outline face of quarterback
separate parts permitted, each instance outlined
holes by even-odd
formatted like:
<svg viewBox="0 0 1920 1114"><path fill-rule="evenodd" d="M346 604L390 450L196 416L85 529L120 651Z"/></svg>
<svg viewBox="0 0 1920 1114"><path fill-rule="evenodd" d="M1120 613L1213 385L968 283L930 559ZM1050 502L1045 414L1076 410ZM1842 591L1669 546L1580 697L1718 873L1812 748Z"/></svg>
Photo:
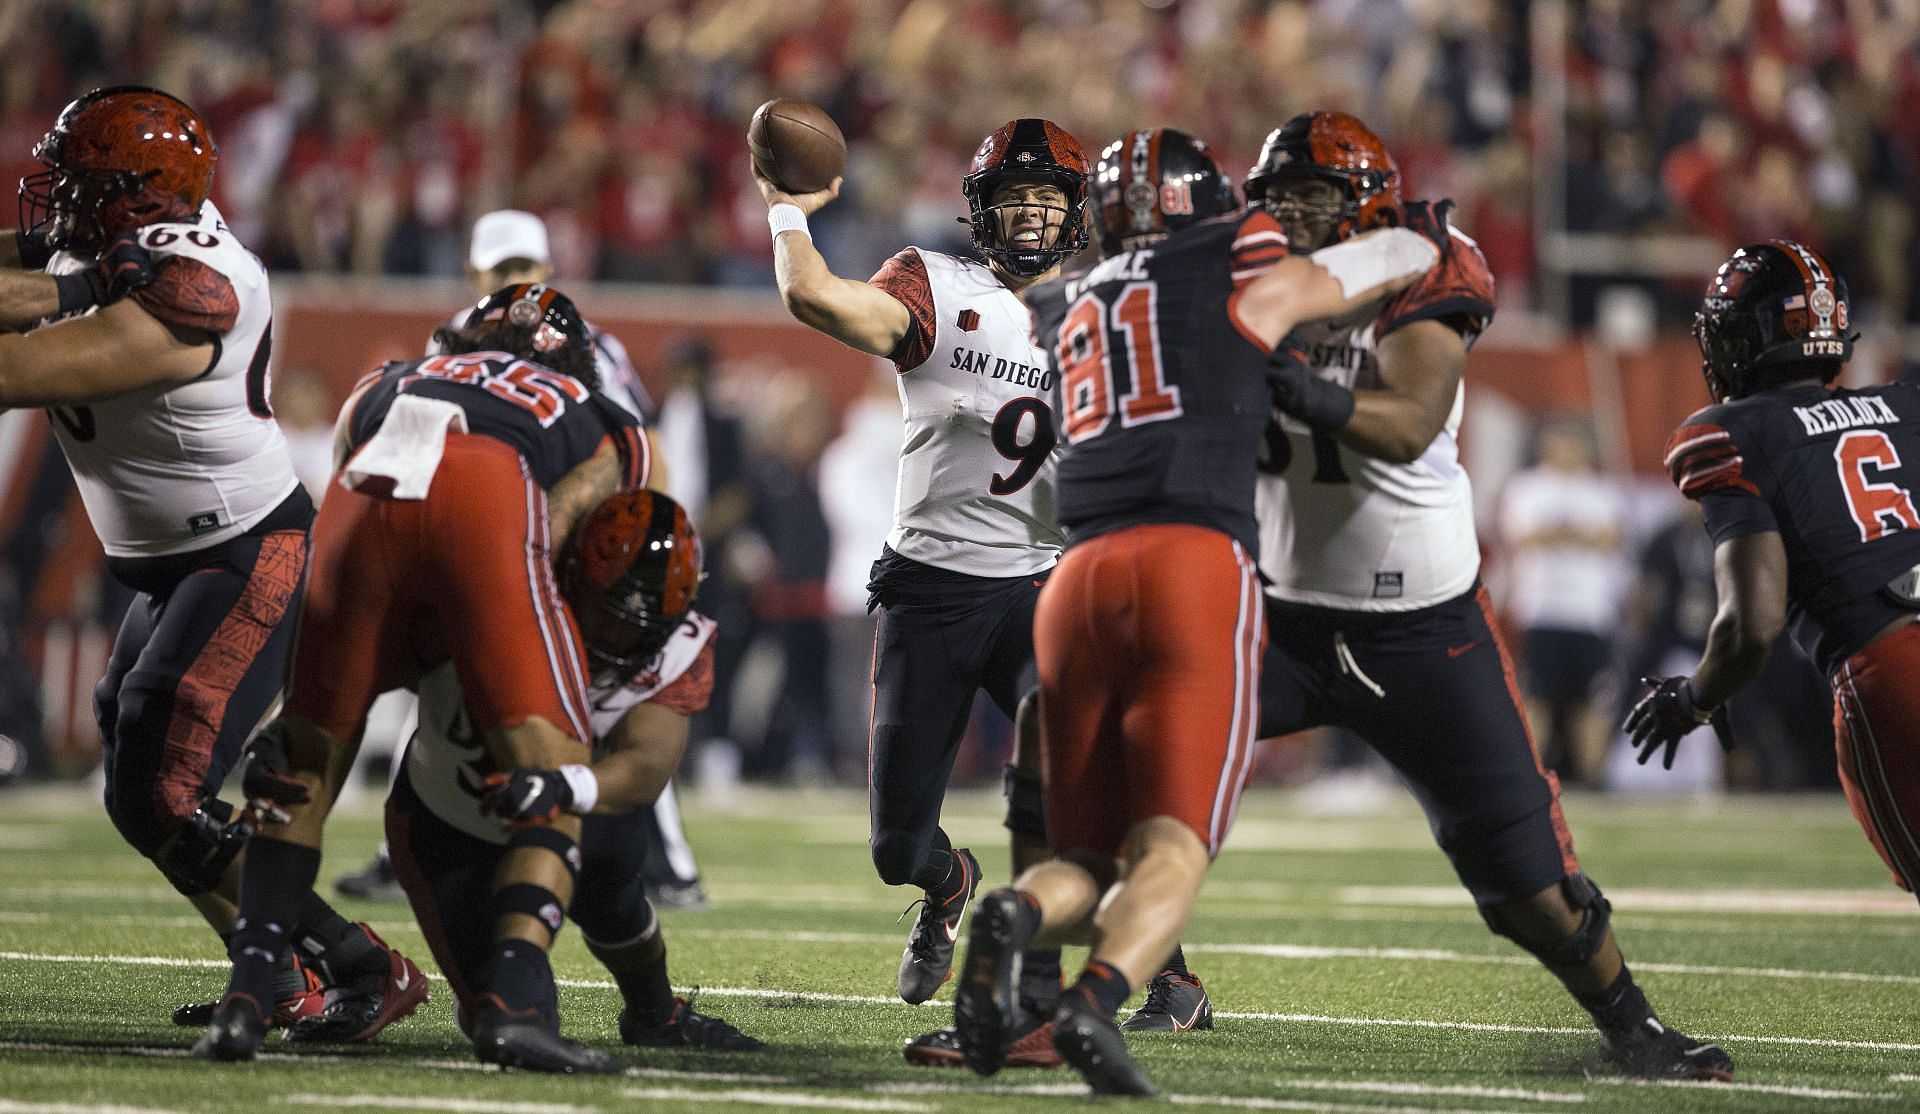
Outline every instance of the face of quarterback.
<svg viewBox="0 0 1920 1114"><path fill-rule="evenodd" d="M1048 181L1006 181L996 187L988 199L999 225L1001 243L1016 250L1041 250L1054 246L1068 215L1068 199L1064 190Z"/></svg>
<svg viewBox="0 0 1920 1114"><path fill-rule="evenodd" d="M1284 178L1273 187L1271 208L1294 250L1310 252L1329 245L1332 241L1339 218L1342 199L1339 187L1323 179L1310 177Z"/></svg>

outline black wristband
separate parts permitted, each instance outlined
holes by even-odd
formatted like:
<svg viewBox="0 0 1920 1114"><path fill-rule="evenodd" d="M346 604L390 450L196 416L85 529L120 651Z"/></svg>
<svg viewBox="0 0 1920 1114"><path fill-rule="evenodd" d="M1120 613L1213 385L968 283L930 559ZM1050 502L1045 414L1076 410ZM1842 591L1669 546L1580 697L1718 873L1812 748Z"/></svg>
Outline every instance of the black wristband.
<svg viewBox="0 0 1920 1114"><path fill-rule="evenodd" d="M1298 389L1298 396L1287 409L1290 413L1313 429L1332 432L1345 428L1354 413L1356 402L1353 392L1340 384L1308 375Z"/></svg>
<svg viewBox="0 0 1920 1114"><path fill-rule="evenodd" d="M75 273L53 276L58 293L58 315L64 317L104 303L107 297L106 284L96 270L88 268Z"/></svg>

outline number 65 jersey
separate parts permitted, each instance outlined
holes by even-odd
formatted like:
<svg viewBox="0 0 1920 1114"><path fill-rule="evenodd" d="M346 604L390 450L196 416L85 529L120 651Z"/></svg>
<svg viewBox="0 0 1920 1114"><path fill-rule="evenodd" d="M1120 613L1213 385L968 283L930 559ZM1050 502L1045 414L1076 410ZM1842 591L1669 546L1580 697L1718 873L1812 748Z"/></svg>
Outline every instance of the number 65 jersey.
<svg viewBox="0 0 1920 1114"><path fill-rule="evenodd" d="M49 408L55 433L69 461L91 521L108 555L118 557L167 556L205 548L238 536L262 520L298 487L285 440L269 408L267 379L272 309L266 272L257 258L237 241L209 201L194 221L156 223L138 230L138 239L154 259L156 280L128 296L159 321L212 336L215 346L211 364L201 376L184 383L150 385L86 405ZM62 252L47 264L50 274L74 273L93 264Z"/></svg>
<svg viewBox="0 0 1920 1114"><path fill-rule="evenodd" d="M1920 563L1920 515L1913 492L1920 483L1920 392L1908 383L1835 391L1815 385L1765 391L1695 412L1671 436L1664 462L1681 494L1702 504L1705 526L1715 543L1762 532L1779 532L1787 556L1789 615L1796 641L1829 676L1901 613L1920 610L1911 573Z"/></svg>

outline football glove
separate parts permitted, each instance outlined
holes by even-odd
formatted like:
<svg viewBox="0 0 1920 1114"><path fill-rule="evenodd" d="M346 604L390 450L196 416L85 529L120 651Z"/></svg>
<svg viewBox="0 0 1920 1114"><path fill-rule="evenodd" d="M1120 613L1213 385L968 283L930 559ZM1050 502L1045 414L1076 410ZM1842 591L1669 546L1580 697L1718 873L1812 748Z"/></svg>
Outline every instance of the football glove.
<svg viewBox="0 0 1920 1114"><path fill-rule="evenodd" d="M1267 374L1274 406L1316 430L1336 431L1346 426L1356 408L1353 393L1346 387L1314 375L1307 364L1305 346L1289 334L1270 356Z"/></svg>
<svg viewBox="0 0 1920 1114"><path fill-rule="evenodd" d="M1700 708L1689 677L1644 677L1642 683L1653 687L1630 711L1623 726L1639 753L1637 761L1643 765L1664 748L1662 768L1671 769L1681 739L1701 726L1712 725L1723 750L1732 750L1733 743L1725 708L1711 710Z"/></svg>
<svg viewBox="0 0 1920 1114"><path fill-rule="evenodd" d="M48 241L50 229L44 225L33 229L15 229L16 249L20 268L30 271L43 271L54 253Z"/></svg>
<svg viewBox="0 0 1920 1114"><path fill-rule="evenodd" d="M1444 259L1449 250L1452 239L1449 229L1450 215L1456 206L1452 199L1442 199L1437 201L1420 201L1408 202L1402 205L1400 218L1402 227L1420 234L1435 244Z"/></svg>
<svg viewBox="0 0 1920 1114"><path fill-rule="evenodd" d="M550 769L517 768L509 773L490 773L483 782L480 804L484 813L506 819L513 826L549 823L571 809L575 800L572 785L559 771Z"/></svg>
<svg viewBox="0 0 1920 1114"><path fill-rule="evenodd" d="M118 237L103 251L94 266L73 273L54 276L58 299L58 315L64 317L118 301L133 291L152 284L156 276L153 259L147 248L140 244L134 233L128 232Z"/></svg>

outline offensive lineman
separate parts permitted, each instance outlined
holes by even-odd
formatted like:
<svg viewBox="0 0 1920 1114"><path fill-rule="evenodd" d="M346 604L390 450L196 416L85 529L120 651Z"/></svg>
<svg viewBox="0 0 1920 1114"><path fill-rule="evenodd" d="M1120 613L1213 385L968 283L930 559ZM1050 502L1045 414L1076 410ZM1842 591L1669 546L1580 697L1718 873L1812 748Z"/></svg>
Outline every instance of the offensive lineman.
<svg viewBox="0 0 1920 1114"><path fill-rule="evenodd" d="M1670 439L1665 461L1676 487L1702 507L1705 527L1714 540L1719 604L1702 661L1690 677L1647 678L1656 688L1635 707L1627 722L1643 763L1661 748L1668 768L1681 738L1711 720L1729 697L1760 673L1779 630L1791 620L1796 640L1831 678L1839 775L1853 813L1901 889L1920 894L1920 750L1915 744L1920 712L1914 680L1920 657L1920 511L1915 510L1913 461L1920 460L1920 400L1910 382L1858 389L1829 388L1852 353L1847 286L1818 252L1793 241L1777 240L1738 249L1711 281L1694 327L1713 404L1688 418Z"/></svg>
<svg viewBox="0 0 1920 1114"><path fill-rule="evenodd" d="M470 911L484 902L514 826L547 822L564 812L583 817L575 896L570 911L590 951L614 976L625 1003L617 1028L626 1044L743 1052L765 1047L722 1020L699 1013L670 990L664 938L640 874L652 804L677 769L687 741L688 716L702 709L711 696L716 623L691 609L701 575L701 541L678 503L651 490L613 496L590 512L559 565L561 589L579 625L592 670L589 716L594 738L593 763L499 772L475 731L453 663L443 663L420 679L420 729L411 741L388 802L385 826L396 870L457 1001L456 1020L471 1035L482 1006L492 927ZM570 1058L525 1066L587 1070ZM557 1029L557 1003L550 998L538 1006Z"/></svg>
<svg viewBox="0 0 1920 1114"><path fill-rule="evenodd" d="M811 242L804 219L836 196L840 184L796 198L754 170L769 209L781 295L795 318L861 351L890 358L897 368L907 434L900 461L893 527L869 585L881 615L876 637L870 771L871 850L884 882L919 887L926 896L899 966L898 995L908 1003L926 1002L949 976L955 939L981 874L978 860L967 848L954 848L939 824L941 804L975 693L984 689L1009 718L1032 685L1032 615L1040 589L1063 545L1054 510L1055 423L1052 373L1029 335L1030 314L1017 296L1086 246L1087 157L1072 136L1047 120L1011 120L982 142L963 181L973 242L985 262L909 247L865 283L835 276ZM1050 948L1026 957L1027 988L1042 1020L1059 994L1059 951ZM906 1051L915 1063L947 1062L952 1036L942 1031L917 1038ZM1048 1067L1058 1063L1042 1031L1016 1050L1016 1062Z"/></svg>
<svg viewBox="0 0 1920 1114"><path fill-rule="evenodd" d="M1539 766L1486 590L1481 587L1469 481L1456 456L1466 352L1493 315L1492 279L1474 241L1445 225L1450 202L1402 205L1396 164L1380 140L1355 117L1324 111L1298 115L1270 135L1245 184L1248 198L1273 210L1297 250L1315 250L1383 225L1431 222L1447 246L1442 263L1410 290L1363 314L1303 326L1288 340L1296 355L1275 388L1276 424L1268 434L1258 510L1270 641L1262 668L1260 736L1271 737L1329 723L1351 728L1390 761L1413 788L1440 843L1491 929L1535 955L1591 1014L1616 1065L1639 1074L1730 1081L1733 1063L1723 1050L1662 1026L1629 972L1609 927L1610 904L1580 868L1559 803L1557 780Z"/></svg>
<svg viewBox="0 0 1920 1114"><path fill-rule="evenodd" d="M33 152L47 170L21 181L21 227L0 240L0 327L25 334L0 336L0 408L46 408L116 579L136 592L94 696L106 767L106 808L116 827L226 939L233 933L244 825L216 794L250 734L280 696L297 602L304 582L313 505L297 481L267 394L272 309L265 270L233 236L208 197L217 154L207 126L187 104L157 89L121 86L93 90L69 104ZM411 962L332 910L310 888L293 893L288 925L296 945L267 976L268 1023L289 1026L321 1014L329 991L359 1022L336 1035L365 1041L425 999L425 979ZM204 1025L212 1006L189 1005L174 1014L179 1024Z"/></svg>
<svg viewBox="0 0 1920 1114"><path fill-rule="evenodd" d="M968 1066L989 1075L1003 1065L1016 1016L1019 954L1033 941L1092 943L1088 963L1053 1015L1053 1044L1099 1094L1152 1095L1154 1087L1132 1063L1112 1015L1134 988L1161 971L1191 913L1201 882L1230 828L1252 760L1262 628L1254 508L1257 455L1265 425L1272 350L1296 323L1345 312L1406 286L1436 262L1438 250L1418 233L1390 229L1308 258L1295 256L1271 213L1256 207L1193 226L1156 245L1112 256L1072 283L1036 328L1061 377L1067 450L1060 466L1061 515L1071 546L1042 594L1035 625L1049 843L1056 856L980 900L955 998L955 1024Z"/></svg>
<svg viewBox="0 0 1920 1114"><path fill-rule="evenodd" d="M566 537L585 512L615 490L634 490L647 474L646 443L634 418L597 392L588 338L570 299L547 286L506 287L475 306L464 330L441 330L448 354L383 366L362 379L342 410L336 436L337 484L314 524L314 561L285 709L253 743L244 788L271 818L249 839L229 987L194 1054L221 1060L249 1060L261 1044L267 966L285 952L288 907L317 874L324 822L359 744L368 708L379 692L413 684L424 670L451 659L487 753L501 768L556 766L587 755L586 680L578 632L552 581L550 536ZM609 1058L562 1038L539 1007L553 995L548 951L565 918L580 827L578 817L564 816L512 832L492 883L491 952L472 1040L482 1061L552 1070L609 1070Z"/></svg>

